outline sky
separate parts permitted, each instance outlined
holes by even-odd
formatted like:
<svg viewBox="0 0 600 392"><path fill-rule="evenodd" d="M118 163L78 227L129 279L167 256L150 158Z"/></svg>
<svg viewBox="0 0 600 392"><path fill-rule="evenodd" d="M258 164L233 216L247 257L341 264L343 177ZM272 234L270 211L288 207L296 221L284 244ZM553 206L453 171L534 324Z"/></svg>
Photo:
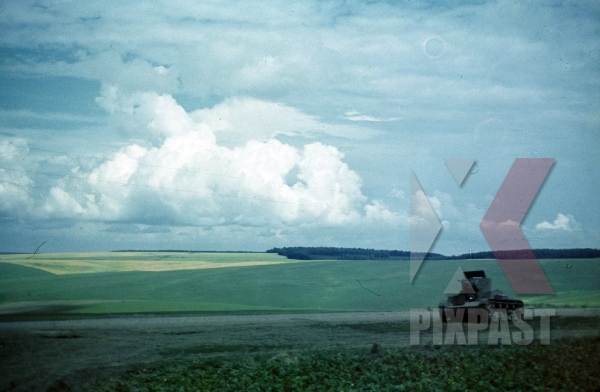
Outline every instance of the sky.
<svg viewBox="0 0 600 392"><path fill-rule="evenodd" d="M323 246L410 250L410 187L412 170L443 228L431 250L448 255L491 250L478 226L516 158L555 158L553 165L520 227L532 248L599 247L600 241L600 3L593 1L465 1L443 2L407 1L154 1L104 2L3 0L0 7L0 252L35 252L61 252L130 249L232 250L258 251L287 246ZM443 159L468 158L476 160L462 186L458 186Z"/></svg>

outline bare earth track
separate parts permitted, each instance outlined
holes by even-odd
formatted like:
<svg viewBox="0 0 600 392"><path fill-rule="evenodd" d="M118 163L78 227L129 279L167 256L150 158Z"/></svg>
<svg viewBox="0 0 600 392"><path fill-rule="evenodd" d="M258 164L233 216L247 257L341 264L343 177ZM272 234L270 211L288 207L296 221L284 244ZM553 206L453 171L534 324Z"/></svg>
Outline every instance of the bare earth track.
<svg viewBox="0 0 600 392"><path fill-rule="evenodd" d="M240 355L245 352L275 354L285 351L305 351L362 348L368 350L375 342L384 347L400 347L409 345L409 312L383 312L379 313L343 313L208 316L178 317L131 317L53 321L0 322L0 390L47 390L59 385L83 388L92 387L94 380L120 373L132 367L149 365L154 362L180 356ZM557 309L557 316L567 317L600 316L600 309ZM590 334L590 330L553 330L552 338Z"/></svg>

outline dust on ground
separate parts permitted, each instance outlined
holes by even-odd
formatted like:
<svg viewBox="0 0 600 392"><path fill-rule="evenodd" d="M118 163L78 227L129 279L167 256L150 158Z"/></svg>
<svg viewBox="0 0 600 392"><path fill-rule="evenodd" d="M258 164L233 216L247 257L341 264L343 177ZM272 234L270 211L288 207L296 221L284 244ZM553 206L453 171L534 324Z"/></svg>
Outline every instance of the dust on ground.
<svg viewBox="0 0 600 392"><path fill-rule="evenodd" d="M130 317L51 321L0 322L0 390L47 390L59 385L77 386L82 389L92 387L94 380L119 374L135 366L145 366L158 361L190 356L239 355L245 352L275 354L285 351L307 351L360 349L369 350L375 342L385 348L409 346L409 312L378 312L374 313L337 313L161 317ZM557 317L600 317L600 309L557 309ZM556 338L597 333L597 329L573 328L552 331L552 339Z"/></svg>

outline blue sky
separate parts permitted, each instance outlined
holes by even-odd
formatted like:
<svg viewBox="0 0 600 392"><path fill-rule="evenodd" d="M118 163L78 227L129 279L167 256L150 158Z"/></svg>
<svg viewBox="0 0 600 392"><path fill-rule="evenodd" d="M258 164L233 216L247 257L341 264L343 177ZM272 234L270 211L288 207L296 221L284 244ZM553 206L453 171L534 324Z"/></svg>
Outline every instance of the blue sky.
<svg viewBox="0 0 600 392"><path fill-rule="evenodd" d="M521 227L533 248L598 247L600 236L599 184L600 116L600 6L594 1L535 2L481 1L455 3L328 1L266 2L150 2L2 1L0 13L0 251L30 252L45 240L43 251L96 251L122 249L264 250L284 246L330 246L409 250L410 173L412 169L444 226L432 251L451 254L490 249L478 226L515 158L555 158L554 165ZM443 158L475 158L477 164L461 187L456 184Z"/></svg>

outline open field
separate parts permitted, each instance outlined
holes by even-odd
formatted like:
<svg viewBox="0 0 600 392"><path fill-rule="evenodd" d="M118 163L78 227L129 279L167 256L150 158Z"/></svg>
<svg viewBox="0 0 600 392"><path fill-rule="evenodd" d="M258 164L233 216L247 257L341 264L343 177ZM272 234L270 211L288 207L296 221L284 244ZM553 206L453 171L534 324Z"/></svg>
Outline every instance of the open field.
<svg viewBox="0 0 600 392"><path fill-rule="evenodd" d="M431 331L422 333L422 343L416 346L409 345L409 312L300 314L122 318L0 323L0 390L171 390L253 390L305 390L311 385L319 390L385 390L392 382L396 385L407 383L406 390L428 390L441 382L456 383L455 388L441 390L506 390L512 381L526 391L541 382L554 384L554 390L574 391L573 385L589 390L600 387L598 373L600 357L600 309L558 309L550 322L550 345L539 346L540 319L530 322L536 338L531 345L487 346L488 331L479 332L480 344L476 346L441 345L431 346ZM376 354L372 354L374 342L378 345ZM428 379L435 384L420 384Z"/></svg>
<svg viewBox="0 0 600 392"><path fill-rule="evenodd" d="M478 347L432 347L432 334L422 333L422 346L409 347L408 309L435 308L458 265L465 270L484 269L497 289L516 297L496 260L426 261L412 286L409 282L409 262L397 261L290 261L273 254L216 254L99 253L85 254L18 256L0 255L0 390L161 389L170 390L180 386L204 385L205 390L243 390L277 385L294 391L333 381L332 388L353 389L348 380L359 390L393 381L411 390L430 390L440 374L457 389L492 390L495 375L487 373L494 363L522 363L515 371L502 371L503 378L523 377L519 369L531 369L529 381L535 386L549 370L535 365L542 358L569 359L568 377L554 369L556 390L570 390L579 383L596 388L593 361L600 357L600 340L595 337L600 329L599 259L547 260L540 261L557 294L552 296L522 296L529 307L563 307L550 322L551 345L547 348L539 346L540 319L531 322L536 339L531 346L516 346L486 351L488 331L481 332ZM463 378L460 373L444 371L458 358L473 374ZM370 355L374 342L385 350L382 354ZM475 377L493 384L471 385ZM439 365L426 367L433 356ZM330 374L344 375L331 381Z"/></svg>
<svg viewBox="0 0 600 392"><path fill-rule="evenodd" d="M435 308L439 300L445 298L443 292L458 265L464 270L483 269L493 280L493 286L513 298L514 294L496 260L426 261L413 284L409 284L409 263L404 261L290 261L273 254L205 254L105 253L88 255L83 254L53 255L40 255L30 258L2 255L0 262L0 319L63 317L110 314L181 312L322 312L353 311L399 311L414 308ZM574 259L570 260L540 260L557 294L549 296L521 296L529 306L576 307L600 307L600 259ZM74 273L82 270L81 262L92 266L84 273ZM59 274L49 273L50 268L63 271ZM182 265L199 268L181 269ZM44 264L33 269L33 263ZM205 268L206 263L218 268ZM139 271L140 266L151 270ZM30 263L26 266L17 263Z"/></svg>

